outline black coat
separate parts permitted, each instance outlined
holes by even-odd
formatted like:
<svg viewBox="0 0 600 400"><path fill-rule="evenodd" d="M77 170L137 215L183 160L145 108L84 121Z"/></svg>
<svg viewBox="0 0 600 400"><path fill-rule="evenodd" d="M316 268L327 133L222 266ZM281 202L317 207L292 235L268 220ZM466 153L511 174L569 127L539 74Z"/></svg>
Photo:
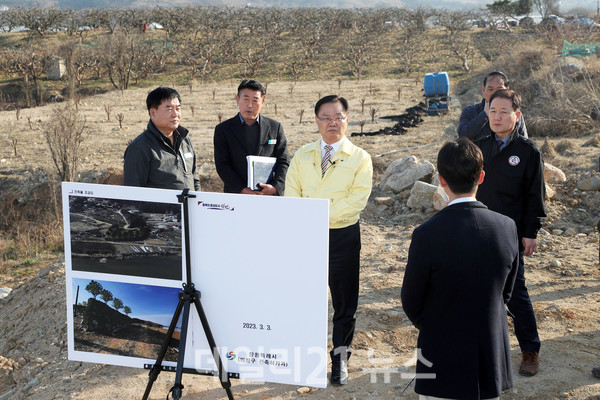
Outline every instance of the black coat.
<svg viewBox="0 0 600 400"><path fill-rule="evenodd" d="M515 223L509 218L489 210L479 202L472 201L448 206L414 230L401 293L403 307L407 316L420 331L417 345L424 359L418 359L415 391L420 394L438 397L467 400L493 398L512 386L510 351L505 303L510 299L519 263L518 239ZM436 374L434 380L419 374Z"/></svg>
<svg viewBox="0 0 600 400"><path fill-rule="evenodd" d="M260 129L259 142L252 148L248 148L239 114L225 121L215 127L214 138L214 159L217 172L224 183L224 193L240 193L247 185L247 156L251 155L277 158L273 180L269 183L276 188L278 195L284 195L285 178L289 163L289 156L287 150L287 144L282 125L273 119L260 115L259 125Z"/></svg>

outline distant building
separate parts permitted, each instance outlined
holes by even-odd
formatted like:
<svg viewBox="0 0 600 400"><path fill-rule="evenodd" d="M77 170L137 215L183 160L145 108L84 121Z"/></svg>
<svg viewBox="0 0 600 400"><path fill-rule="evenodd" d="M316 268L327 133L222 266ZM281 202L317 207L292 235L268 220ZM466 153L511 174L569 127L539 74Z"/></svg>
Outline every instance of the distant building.
<svg viewBox="0 0 600 400"><path fill-rule="evenodd" d="M48 80L60 80L65 75L66 69L64 59L58 57L54 57L51 61L46 71L46 75Z"/></svg>

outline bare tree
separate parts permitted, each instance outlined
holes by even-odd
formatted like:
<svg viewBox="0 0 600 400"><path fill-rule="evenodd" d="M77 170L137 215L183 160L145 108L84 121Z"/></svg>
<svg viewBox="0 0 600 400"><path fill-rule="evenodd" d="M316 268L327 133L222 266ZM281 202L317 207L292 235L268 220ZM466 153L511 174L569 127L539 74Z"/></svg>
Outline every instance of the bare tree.
<svg viewBox="0 0 600 400"><path fill-rule="evenodd" d="M363 134L364 128L364 124L365 126L366 122L365 120L361 120L357 122L360 127L360 133Z"/></svg>
<svg viewBox="0 0 600 400"><path fill-rule="evenodd" d="M21 14L22 9L17 7L18 8L10 8L1 12L0 13L0 32L9 32L13 31L17 27L24 25L21 20Z"/></svg>
<svg viewBox="0 0 600 400"><path fill-rule="evenodd" d="M122 130L122 123L124 119L125 115L122 113L120 113L116 115L116 118L119 123L119 129Z"/></svg>
<svg viewBox="0 0 600 400"><path fill-rule="evenodd" d="M128 89L132 75L135 72L134 67L139 58L145 57L139 44L137 35L127 35L120 32L105 37L101 45L103 58L103 64L107 67L109 78L114 87L122 91Z"/></svg>
<svg viewBox="0 0 600 400"><path fill-rule="evenodd" d="M32 34L36 34L43 36L52 30L60 27L64 16L64 12L57 8L41 8L36 7L32 8L20 8L20 23Z"/></svg>
<svg viewBox="0 0 600 400"><path fill-rule="evenodd" d="M324 37L326 36L320 13L315 9L296 9L288 11L290 21L289 37L291 41L289 55L287 58L286 67L292 76L295 83L314 62L315 57L321 49Z"/></svg>
<svg viewBox="0 0 600 400"><path fill-rule="evenodd" d="M398 15L397 20L400 29L400 33L398 37L397 51L399 55L399 61L404 71L407 76L417 68L421 55L426 51L424 43L422 39L423 32L427 29L424 20L424 12L421 8L413 11L407 9Z"/></svg>
<svg viewBox="0 0 600 400"><path fill-rule="evenodd" d="M186 33L193 25L190 18L193 16L188 7L174 7L158 7L153 9L151 13L152 20L161 25L164 29L168 39L173 39L175 36Z"/></svg>
<svg viewBox="0 0 600 400"><path fill-rule="evenodd" d="M370 112L371 120L373 123L376 115L379 110L379 108L371 107Z"/></svg>
<svg viewBox="0 0 600 400"><path fill-rule="evenodd" d="M474 44L468 31L472 26L473 14L465 11L459 11L439 10L436 14L435 18L437 23L446 29L446 34L442 40L443 44L448 48L453 56L461 62L460 68L466 71L470 70L469 60L473 57L475 49Z"/></svg>
<svg viewBox="0 0 600 400"><path fill-rule="evenodd" d="M367 66L374 60L376 52L375 50L377 37L362 32L354 31L349 31L344 42L344 47L342 55L342 59L346 62L350 72L359 82L363 77Z"/></svg>
<svg viewBox="0 0 600 400"><path fill-rule="evenodd" d="M73 181L76 179L81 155L81 146L87 135L86 118L78 113L71 101L63 107L55 108L51 118L44 127L44 134L50 150L50 154L59 177L63 181Z"/></svg>
<svg viewBox="0 0 600 400"><path fill-rule="evenodd" d="M217 35L209 34L211 35L203 35L198 38L189 37L180 43L180 49L178 52L181 62L188 67L188 75L190 80L197 78L204 79L208 76L211 71L213 62L219 57L221 47L221 43L218 39Z"/></svg>
<svg viewBox="0 0 600 400"><path fill-rule="evenodd" d="M27 108L32 106L31 89L31 84L33 83L36 104L41 104L42 100L40 81L41 76L45 69L49 56L48 51L44 48L34 46L29 44L17 50L9 49L0 54L0 65L3 71L17 76L22 79L23 89L25 96Z"/></svg>
<svg viewBox="0 0 600 400"><path fill-rule="evenodd" d="M257 39L253 46L249 47L246 52L242 54L241 58L246 65L245 76L250 78L256 76L264 64L271 59L271 50L273 46L272 37L264 36L258 39Z"/></svg>
<svg viewBox="0 0 600 400"><path fill-rule="evenodd" d="M559 13L559 9L560 1L558 0L532 0L534 8L541 14L542 18L546 18L551 15Z"/></svg>
<svg viewBox="0 0 600 400"><path fill-rule="evenodd" d="M343 37L342 59L346 62L351 74L355 76L359 82L363 78L367 66L377 59L379 40L385 29L386 13L371 9L357 9L352 17L354 18L354 24L352 28L345 31Z"/></svg>

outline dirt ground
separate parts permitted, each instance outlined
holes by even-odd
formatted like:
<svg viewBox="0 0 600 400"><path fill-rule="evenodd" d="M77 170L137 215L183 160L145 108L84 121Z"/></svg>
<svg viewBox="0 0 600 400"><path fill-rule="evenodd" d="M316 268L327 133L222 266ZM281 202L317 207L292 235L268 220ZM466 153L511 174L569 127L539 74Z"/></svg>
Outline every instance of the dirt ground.
<svg viewBox="0 0 600 400"><path fill-rule="evenodd" d="M600 273L598 261L598 234L594 228L599 218L600 192L584 192L576 188L576 182L588 174L598 172L598 130L573 137L551 138L557 154L545 160L565 171L567 182L550 186L557 192L547 203L548 218L539 237L539 251L526 259L526 276L542 340L540 373L535 377L525 378L517 375L520 353L515 336L510 334L515 386L504 394L504 399L600 399L600 380L592 376L591 369L600 365ZM363 242L360 297L355 348L350 364L350 380L347 386L316 389L239 380L232 380L235 398L260 399L286 399L304 397L317 400L334 399L417 399L412 387L400 395L414 369L417 331L402 312L400 291L412 229L432 215L405 207L407 196L384 193L378 188L379 178L389 163L404 156L412 155L435 164L437 151L445 141L455 136L461 107L478 101L478 88L451 100L449 115L443 116L426 116L422 124L403 135L351 137L352 141L372 154L375 168L374 191L361 220ZM0 286L14 289L0 304L0 399L129 399L142 397L147 381L147 371L121 367L67 361L64 261L58 260L26 282L17 282L7 276L0 277ZM268 83L267 103L262 113L283 122L291 155L298 147L319 138L313 116L314 103L323 95L337 92L349 99L351 107L349 133L360 132L359 121L365 120L364 131L376 131L394 123L379 117L398 114L422 101L422 83L409 80L343 81L338 89L338 82ZM86 115L91 134L84 144L84 161L81 169L82 179L89 182L105 175L106 169L122 169L122 156L127 143L143 130L148 120L145 104L146 89L100 95L82 100L79 109ZM0 177L24 185L39 175L39 167L50 168L50 159L41 127L57 104L22 110L19 122L15 112L0 112L0 122L7 132L0 147ZM238 81L192 88L180 87L184 112L182 125L190 129L198 155L203 188L208 191L220 191L222 187L214 169L211 135L220 115L227 119L236 113L234 97ZM183 398L222 399L227 397L216 378L185 374ZM164 399L174 380L174 373L162 372L154 386L150 399ZM379 196L391 196L397 201L391 206L377 205L373 199ZM18 131L18 156L14 156L11 138ZM119 112L124 115L122 130L114 117ZM111 106L111 117L108 121L104 106ZM370 109L377 109L375 120L371 122ZM361 100L365 98L365 110L361 113ZM533 138L541 147L544 138ZM33 129L28 128L27 117L32 121ZM402 150L388 155L378 156L396 150Z"/></svg>

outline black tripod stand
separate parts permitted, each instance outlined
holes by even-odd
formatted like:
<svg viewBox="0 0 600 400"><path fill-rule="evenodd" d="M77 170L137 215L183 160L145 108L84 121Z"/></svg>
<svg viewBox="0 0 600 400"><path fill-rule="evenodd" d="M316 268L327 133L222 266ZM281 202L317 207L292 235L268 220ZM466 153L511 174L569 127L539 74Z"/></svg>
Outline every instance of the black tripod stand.
<svg viewBox="0 0 600 400"><path fill-rule="evenodd" d="M177 196L179 203L183 204L184 231L186 255L186 261L187 283L183 283L183 289L179 294L179 301L169 327L165 341L162 346L156 361L155 365L147 365L151 370L149 373L149 380L144 395L143 400L147 400L153 385L162 369L162 362L165 356L171 340L178 320L183 309L182 323L177 364L175 371L176 375L174 386L170 390L173 399L180 399L182 390L184 387L181 383L184 370L183 366L184 360L190 309L190 304L193 303L198 313L209 345L216 363L220 379L221 384L227 393L228 399L233 400L234 398L231 391L231 383L229 379L229 375L224 369L214 338L210 329L206 315L200 302L200 293L195 289L195 285L191 281L190 244L189 232L188 201L189 198L195 198L195 195L190 195L188 189L184 189L182 193Z"/></svg>

